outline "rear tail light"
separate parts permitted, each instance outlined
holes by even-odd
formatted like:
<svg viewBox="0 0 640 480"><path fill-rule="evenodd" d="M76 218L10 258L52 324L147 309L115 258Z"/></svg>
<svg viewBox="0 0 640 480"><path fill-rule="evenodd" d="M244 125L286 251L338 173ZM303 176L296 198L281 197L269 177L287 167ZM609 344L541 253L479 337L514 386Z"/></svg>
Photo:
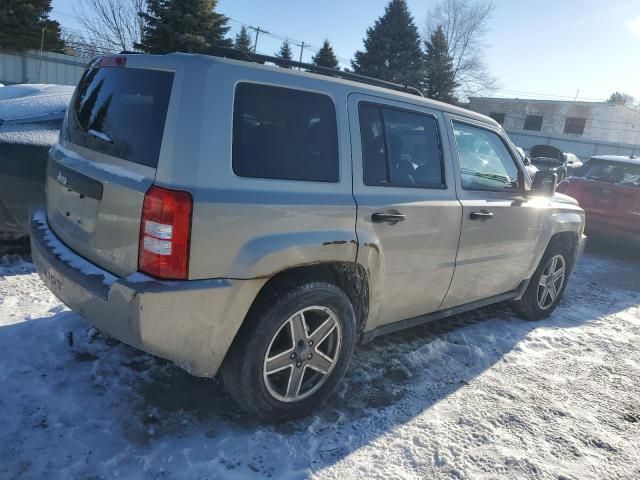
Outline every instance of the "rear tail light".
<svg viewBox="0 0 640 480"><path fill-rule="evenodd" d="M186 279L188 275L188 270L193 202L189 192L153 186L147 191L144 200L141 223L139 253L139 270L154 277L165 279Z"/></svg>

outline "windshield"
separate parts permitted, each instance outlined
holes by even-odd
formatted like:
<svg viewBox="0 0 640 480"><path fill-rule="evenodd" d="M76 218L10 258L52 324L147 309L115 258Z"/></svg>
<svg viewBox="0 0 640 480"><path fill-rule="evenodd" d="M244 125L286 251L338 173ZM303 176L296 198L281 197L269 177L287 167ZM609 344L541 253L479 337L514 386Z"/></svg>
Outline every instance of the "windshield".
<svg viewBox="0 0 640 480"><path fill-rule="evenodd" d="M640 187L640 165L618 162L602 162L591 160L583 174L584 178L591 180L623 186Z"/></svg>

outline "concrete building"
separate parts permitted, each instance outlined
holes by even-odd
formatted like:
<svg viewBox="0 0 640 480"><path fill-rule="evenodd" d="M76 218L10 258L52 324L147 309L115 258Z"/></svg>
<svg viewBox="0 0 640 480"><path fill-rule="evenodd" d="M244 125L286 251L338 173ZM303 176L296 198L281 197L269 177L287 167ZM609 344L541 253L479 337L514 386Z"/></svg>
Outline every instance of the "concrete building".
<svg viewBox="0 0 640 480"><path fill-rule="evenodd" d="M471 97L468 109L490 116L502 124L514 143L526 149L538 144L546 144L555 146L565 152L571 152L584 159L597 154L612 154L627 155L640 153L640 111L621 105L598 102L540 100L495 98Z"/></svg>

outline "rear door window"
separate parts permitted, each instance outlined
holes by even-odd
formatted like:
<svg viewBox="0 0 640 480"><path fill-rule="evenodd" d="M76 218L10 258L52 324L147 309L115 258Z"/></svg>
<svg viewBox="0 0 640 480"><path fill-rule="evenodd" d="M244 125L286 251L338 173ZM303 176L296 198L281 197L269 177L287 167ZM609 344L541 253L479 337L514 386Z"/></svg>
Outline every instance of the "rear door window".
<svg viewBox="0 0 640 480"><path fill-rule="evenodd" d="M104 67L88 69L79 83L69 116L68 133L70 142L132 162L152 167L157 167L170 95L174 76L173 72L119 67Z"/></svg>
<svg viewBox="0 0 640 480"><path fill-rule="evenodd" d="M338 139L335 107L331 98L326 95L286 88L240 82L236 88L234 110L233 145L232 163L234 172L239 176L258 178L326 182L337 182L339 178Z"/></svg>
<svg viewBox="0 0 640 480"><path fill-rule="evenodd" d="M364 175L364 184L372 186L435 188L445 188L445 183L441 152L436 119L431 115L390 108L367 103L362 103L359 108L360 128L361 132Z"/></svg>

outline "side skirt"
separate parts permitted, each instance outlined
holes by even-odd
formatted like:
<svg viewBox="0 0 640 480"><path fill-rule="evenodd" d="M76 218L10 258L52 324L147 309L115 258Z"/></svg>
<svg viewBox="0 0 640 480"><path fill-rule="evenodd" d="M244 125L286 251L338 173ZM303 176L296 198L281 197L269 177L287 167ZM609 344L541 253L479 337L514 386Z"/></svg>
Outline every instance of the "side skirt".
<svg viewBox="0 0 640 480"><path fill-rule="evenodd" d="M427 323L463 313L501 302L516 299L522 296L528 284L528 280L525 280L514 290L477 301L415 317L380 326L370 331L364 332L361 337L360 344L370 343L376 337Z"/></svg>

